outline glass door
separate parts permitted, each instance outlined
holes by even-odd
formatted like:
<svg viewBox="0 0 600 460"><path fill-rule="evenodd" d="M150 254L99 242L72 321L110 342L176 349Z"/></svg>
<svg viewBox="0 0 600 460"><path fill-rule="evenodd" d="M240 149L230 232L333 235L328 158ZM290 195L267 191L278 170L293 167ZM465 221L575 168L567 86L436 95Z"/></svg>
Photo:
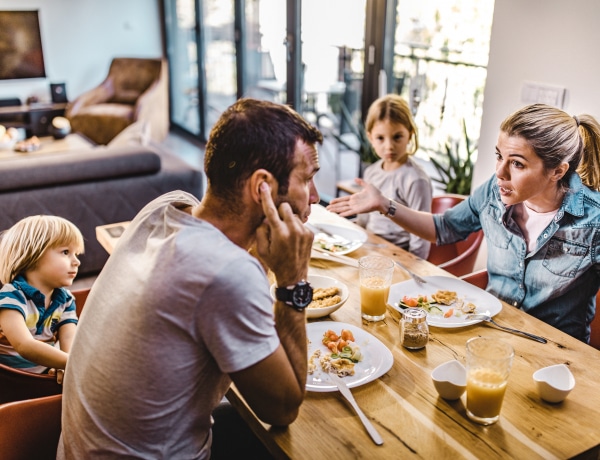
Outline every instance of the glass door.
<svg viewBox="0 0 600 460"><path fill-rule="evenodd" d="M165 0L164 11L166 30L166 39L170 76L170 101L171 123L196 136L200 136L200 110L199 103L200 85L198 67L198 47L199 29L197 20L196 5L195 0Z"/></svg>
<svg viewBox="0 0 600 460"><path fill-rule="evenodd" d="M437 155L446 153L446 143L452 146L460 144L465 148L465 133L472 140L471 145L475 145L479 134L484 90L486 78L494 0L482 0L475 2L436 0L422 0L418 2L400 1L397 8L398 23L395 35L394 61L395 91L405 97L410 105L419 129L419 138L423 153Z"/></svg>
<svg viewBox="0 0 600 460"><path fill-rule="evenodd" d="M202 0L202 32L201 37L202 49L201 67L206 82L205 107L206 121L203 127L204 138L206 139L210 130L223 111L237 99L236 45L234 30L235 13L234 0Z"/></svg>
<svg viewBox="0 0 600 460"><path fill-rule="evenodd" d="M280 0L246 0L242 25L242 49L244 54L243 65L244 78L242 91L243 96L283 103L286 103L287 73L286 25L286 1Z"/></svg>
<svg viewBox="0 0 600 460"><path fill-rule="evenodd" d="M302 0L301 25L302 55L302 111L308 119L315 120L323 114L334 115L342 125L342 104L353 116L360 112L359 102L362 90L365 35L366 0Z"/></svg>

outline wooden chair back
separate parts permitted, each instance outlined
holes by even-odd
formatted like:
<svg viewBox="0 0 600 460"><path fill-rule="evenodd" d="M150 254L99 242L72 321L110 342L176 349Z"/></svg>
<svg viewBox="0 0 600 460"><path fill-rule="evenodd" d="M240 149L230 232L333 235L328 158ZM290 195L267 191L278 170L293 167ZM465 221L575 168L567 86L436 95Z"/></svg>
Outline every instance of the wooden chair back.
<svg viewBox="0 0 600 460"><path fill-rule="evenodd" d="M74 296L76 304L76 308L77 316L80 317L84 306L90 291L90 288L83 288L85 289L74 290L70 292Z"/></svg>
<svg viewBox="0 0 600 460"><path fill-rule="evenodd" d="M478 255L479 249L483 240L483 232L481 230L473 233L465 240L450 244L439 246L433 243L427 260L432 263L457 276L461 276L472 272ZM440 214L464 200L466 196L453 194L434 196L432 202L432 213L436 214Z"/></svg>
<svg viewBox="0 0 600 460"><path fill-rule="evenodd" d="M62 393L62 386L56 382L56 377L45 374L36 374L17 369L1 364L0 365L0 404L16 401L42 397L53 395L57 395Z"/></svg>
<svg viewBox="0 0 600 460"><path fill-rule="evenodd" d="M46 460L55 460L61 431L62 394L12 402L0 405L0 457L4 460L23 460L27 459Z"/></svg>
<svg viewBox="0 0 600 460"><path fill-rule="evenodd" d="M14 368L0 364L0 404L16 401L60 394L62 393L62 386L56 382L56 377L45 374L36 374ZM71 291L75 298L77 314L80 316L90 290L88 287L84 289Z"/></svg>

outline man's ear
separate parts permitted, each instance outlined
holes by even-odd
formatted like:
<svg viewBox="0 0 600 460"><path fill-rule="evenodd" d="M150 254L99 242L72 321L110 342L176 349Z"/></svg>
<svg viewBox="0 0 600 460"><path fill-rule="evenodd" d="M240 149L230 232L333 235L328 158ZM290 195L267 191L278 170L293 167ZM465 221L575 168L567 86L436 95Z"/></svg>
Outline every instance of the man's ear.
<svg viewBox="0 0 600 460"><path fill-rule="evenodd" d="M260 186L263 182L267 182L271 189L271 191L277 190L278 185L272 174L268 171L264 169L258 169L253 173L248 181L248 186L250 190L251 197L253 202L260 204L261 200Z"/></svg>

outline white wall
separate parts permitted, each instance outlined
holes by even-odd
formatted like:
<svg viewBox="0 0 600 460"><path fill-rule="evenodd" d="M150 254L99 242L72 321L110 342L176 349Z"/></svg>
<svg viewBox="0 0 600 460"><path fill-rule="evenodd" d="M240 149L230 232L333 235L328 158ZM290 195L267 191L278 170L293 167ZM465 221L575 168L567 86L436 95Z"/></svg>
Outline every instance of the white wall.
<svg viewBox="0 0 600 460"><path fill-rule="evenodd" d="M510 113L527 104L521 101L521 89L524 81L531 81L566 87L567 92L564 110L573 115L588 113L600 119L600 91L598 87L598 77L600 70L600 58L597 50L600 39L600 25L598 18L600 7L598 0L496 0L492 32L487 81L484 95L483 112L478 152L478 159L474 174L474 187L482 183L494 173L495 158L494 153L500 123Z"/></svg>
<svg viewBox="0 0 600 460"><path fill-rule="evenodd" d="M36 96L42 101L50 101L49 83L66 83L67 96L71 100L83 92L99 84L107 74L112 57L124 56L131 57L161 57L162 53L160 8L158 0L0 0L0 10L39 10L39 16L47 79L7 80L0 81L0 98L19 97L23 102L30 96Z"/></svg>

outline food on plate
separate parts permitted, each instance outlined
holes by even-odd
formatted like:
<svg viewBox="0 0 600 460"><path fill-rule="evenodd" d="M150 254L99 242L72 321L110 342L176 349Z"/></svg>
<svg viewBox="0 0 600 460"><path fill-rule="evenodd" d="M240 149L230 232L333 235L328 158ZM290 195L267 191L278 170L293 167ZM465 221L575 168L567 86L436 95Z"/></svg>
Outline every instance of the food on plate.
<svg viewBox="0 0 600 460"><path fill-rule="evenodd" d="M320 361L322 369L327 372L333 372L340 377L349 376L353 376L355 373L354 367L355 363L351 360L346 358L333 358L332 355L326 355Z"/></svg>
<svg viewBox="0 0 600 460"><path fill-rule="evenodd" d="M477 307L472 303L470 302L460 307L462 312L467 314L474 313Z"/></svg>
<svg viewBox="0 0 600 460"><path fill-rule="evenodd" d="M322 234L315 235L315 238L312 246L316 246L317 248L324 249L331 252L338 252L342 251L347 250L350 244L349 242L340 243L339 241L337 242Z"/></svg>
<svg viewBox="0 0 600 460"><path fill-rule="evenodd" d="M335 332L331 330L327 330L323 335L322 342L328 349L331 353L323 354L319 348L313 352L308 361L308 373L313 374L320 366L323 371L328 372L334 372L341 377L355 375L354 367L356 363L362 361L363 357L359 346L354 341L354 337L351 331L346 329L342 329L339 335Z"/></svg>
<svg viewBox="0 0 600 460"><path fill-rule="evenodd" d="M440 290L430 295L419 295L415 297L405 296L398 302L398 306L403 309L410 308L419 308L427 311L430 316L442 316L445 318L449 318L453 316L460 316L467 313L474 313L477 309L476 305L470 302L465 302L464 299L459 298L455 291ZM441 306L450 308L444 311Z"/></svg>
<svg viewBox="0 0 600 460"><path fill-rule="evenodd" d="M431 298L437 303L444 305L450 305L457 300L457 294L455 291L439 290L437 292L431 295Z"/></svg>
<svg viewBox="0 0 600 460"><path fill-rule="evenodd" d="M340 289L334 286L335 287L321 288L315 288L313 292L313 299L307 308L323 308L335 305L341 301Z"/></svg>
<svg viewBox="0 0 600 460"><path fill-rule="evenodd" d="M399 303L401 308L412 308L416 307L418 308L422 308L428 311L430 307L430 303L425 295L420 295L415 297L404 296Z"/></svg>

